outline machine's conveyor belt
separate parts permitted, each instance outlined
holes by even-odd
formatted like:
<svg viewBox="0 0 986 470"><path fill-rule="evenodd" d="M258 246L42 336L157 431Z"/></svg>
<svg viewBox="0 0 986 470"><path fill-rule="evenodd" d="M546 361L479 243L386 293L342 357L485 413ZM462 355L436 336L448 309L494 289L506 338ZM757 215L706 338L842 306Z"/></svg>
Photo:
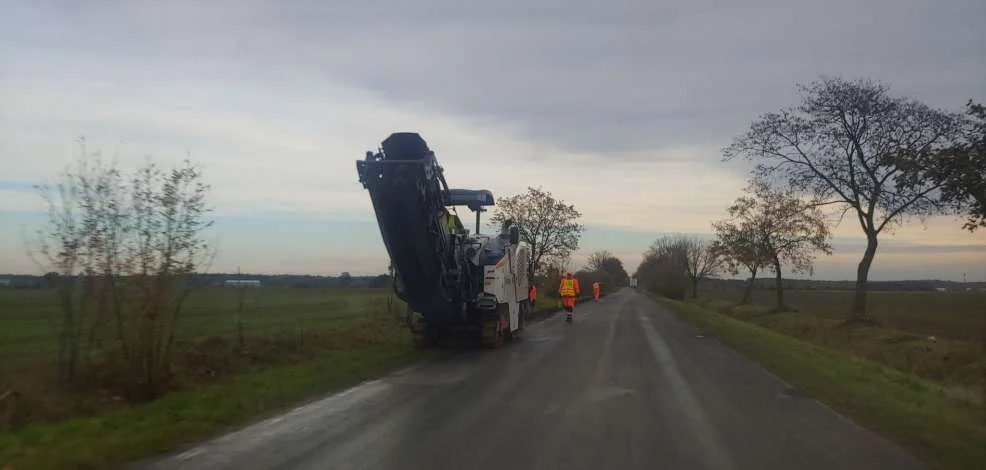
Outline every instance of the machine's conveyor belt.
<svg viewBox="0 0 986 470"><path fill-rule="evenodd" d="M356 161L360 181L369 192L381 235L398 277L397 295L414 310L428 314L430 322L442 321L442 317L454 314L456 287L448 284L454 261L448 236L442 220L442 213L448 190L442 176L442 170L424 141L417 133L395 133L382 142L382 152L375 154L368 152L366 160Z"/></svg>

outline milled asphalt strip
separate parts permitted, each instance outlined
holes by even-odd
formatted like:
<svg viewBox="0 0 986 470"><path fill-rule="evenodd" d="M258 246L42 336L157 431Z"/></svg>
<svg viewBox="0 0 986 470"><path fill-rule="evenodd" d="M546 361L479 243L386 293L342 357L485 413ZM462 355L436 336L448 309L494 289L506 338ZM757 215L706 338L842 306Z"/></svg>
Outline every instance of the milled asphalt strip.
<svg viewBox="0 0 986 470"><path fill-rule="evenodd" d="M694 437L700 442L704 449L703 455L708 459L712 468L723 470L734 470L735 466L731 457L714 428L710 425L706 414L677 367L675 359L667 343L654 328L649 318L637 307L638 318L644 330L645 336L656 361L660 366L663 374L671 386L674 398L687 419L685 424L690 428Z"/></svg>

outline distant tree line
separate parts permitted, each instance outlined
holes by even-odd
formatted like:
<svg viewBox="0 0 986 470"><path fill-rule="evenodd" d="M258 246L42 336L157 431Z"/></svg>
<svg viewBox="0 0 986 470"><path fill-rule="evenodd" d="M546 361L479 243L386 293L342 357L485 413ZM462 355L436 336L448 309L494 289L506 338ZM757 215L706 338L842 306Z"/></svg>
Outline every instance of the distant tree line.
<svg viewBox="0 0 986 470"><path fill-rule="evenodd" d="M543 287L538 297L559 298L558 288L561 278L570 271L578 281L582 294L586 296L591 295L591 287L594 282L600 283L602 295L607 295L628 284L629 275L620 259L607 250L599 250L590 254L584 267L574 271L567 268L567 262L558 262L547 265L538 279L537 284Z"/></svg>
<svg viewBox="0 0 986 470"><path fill-rule="evenodd" d="M935 291L941 289L949 291L986 290L986 282L961 282L930 279L926 280L869 281L869 291ZM855 289L855 280L836 281L784 278L782 281L784 290L828 290L851 291ZM717 290L738 290L745 291L751 288L750 279L734 279L710 278L703 283L704 289ZM776 279L758 279L752 283L752 290L776 290Z"/></svg>
<svg viewBox="0 0 986 470"><path fill-rule="evenodd" d="M338 276L294 275L241 275L217 273L194 276L209 285L222 285L226 280L243 279L256 279L261 281L262 285L275 287L320 288L341 287ZM869 281L871 291L931 291L942 288L947 290L986 289L986 282L962 282L929 279L925 280ZM775 289L775 279L725 279L713 276L703 280L702 287L709 289L736 289L745 290L752 285L753 290ZM806 279L783 278L784 290L854 290L856 281L830 281ZM53 279L35 275L0 275L1 279L11 279L10 288L52 288ZM353 288L390 288L390 278L387 274L372 276L354 276ZM549 267L541 282L545 285L556 285L561 271L556 267ZM619 285L620 275L599 281L609 287ZM591 278L593 271L584 269L576 272L587 279Z"/></svg>
<svg viewBox="0 0 986 470"><path fill-rule="evenodd" d="M197 285L208 285L217 286L222 285L229 280L259 280L263 286L276 287L311 288L390 288L391 278L388 274L382 274L370 276L335 276L301 275L213 273L197 273L189 276L189 281ZM0 279L9 279L11 288L53 288L58 273L52 272L45 275L0 274Z"/></svg>

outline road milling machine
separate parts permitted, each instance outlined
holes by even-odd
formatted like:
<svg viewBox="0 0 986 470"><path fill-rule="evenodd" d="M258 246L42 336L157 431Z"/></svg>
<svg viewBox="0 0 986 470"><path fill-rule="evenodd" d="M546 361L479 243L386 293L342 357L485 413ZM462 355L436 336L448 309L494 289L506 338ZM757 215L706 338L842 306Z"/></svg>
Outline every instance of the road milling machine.
<svg viewBox="0 0 986 470"><path fill-rule="evenodd" d="M360 184L368 190L383 241L394 269L394 293L408 305L408 323L418 348L433 346L444 338L465 337L478 341L488 347L497 347L506 339L517 337L524 328L530 309L527 269L530 248L519 239L519 227L510 219L503 223L498 234L480 234L481 213L494 204L494 197L489 190L450 189L434 153L418 133L398 132L386 138L377 152L367 151L365 159L356 161ZM459 208L467 208L475 214L475 231L471 234L457 216Z"/></svg>

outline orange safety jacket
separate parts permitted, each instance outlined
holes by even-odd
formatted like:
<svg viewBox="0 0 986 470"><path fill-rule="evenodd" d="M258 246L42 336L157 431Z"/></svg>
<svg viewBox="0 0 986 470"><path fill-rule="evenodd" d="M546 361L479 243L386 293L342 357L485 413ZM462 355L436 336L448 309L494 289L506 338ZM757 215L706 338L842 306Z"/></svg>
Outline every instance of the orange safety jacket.
<svg viewBox="0 0 986 470"><path fill-rule="evenodd" d="M562 297L574 297L580 293L579 285L578 284L578 280L574 278L562 278L560 284L559 288L559 292Z"/></svg>
<svg viewBox="0 0 986 470"><path fill-rule="evenodd" d="M537 291L536 286L531 286L529 293L529 297L532 302L536 300L537 295Z"/></svg>

